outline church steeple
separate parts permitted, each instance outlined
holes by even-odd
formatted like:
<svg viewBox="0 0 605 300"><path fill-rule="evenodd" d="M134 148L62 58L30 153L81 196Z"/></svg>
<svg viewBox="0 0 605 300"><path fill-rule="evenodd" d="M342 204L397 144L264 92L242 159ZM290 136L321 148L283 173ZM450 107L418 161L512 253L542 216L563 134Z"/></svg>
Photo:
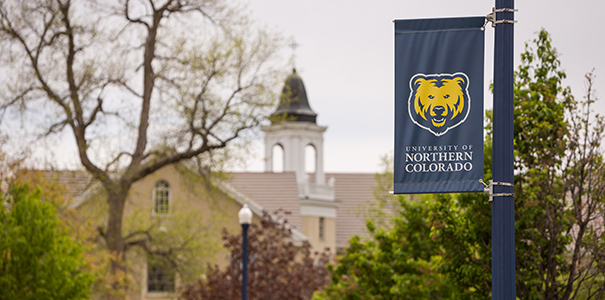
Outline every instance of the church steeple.
<svg viewBox="0 0 605 300"><path fill-rule="evenodd" d="M273 115L278 115L280 116L285 115L287 121L304 122L309 122L315 124L317 115L310 107L305 87L303 82L296 72L294 67L292 74L286 79L280 99L280 103Z"/></svg>
<svg viewBox="0 0 605 300"><path fill-rule="evenodd" d="M336 246L336 214L338 204L335 197L334 178L327 181L323 168L323 135L328 127L317 125L316 120L317 115L310 107L305 88L302 80L294 68L292 73L287 79L284 85L281 97L281 102L274 114L288 117L282 122L274 123L261 129L265 132L265 172L273 172L273 147L280 147L283 151L283 171L288 172L295 172L297 181L300 209L303 225L303 231L310 239L313 245L320 245L317 249L323 249L327 247L334 250ZM314 161L315 165L314 180L311 180L305 169L307 156L307 149L314 150L315 157Z"/></svg>
<svg viewBox="0 0 605 300"><path fill-rule="evenodd" d="M305 163L305 148L310 145L315 151L315 183L319 185L325 185L325 176L323 170L323 134L327 128L326 126L318 126L316 122L317 115L310 107L305 87L302 80L298 75L294 68L292 74L286 79L281 96L281 100L280 104L273 115L284 116L287 118L282 122L274 123L270 126L261 128L265 133L265 169L268 173L273 171L272 158L272 154L273 147L277 146L282 148L284 157L284 171L292 171L296 173L298 182L306 182Z"/></svg>

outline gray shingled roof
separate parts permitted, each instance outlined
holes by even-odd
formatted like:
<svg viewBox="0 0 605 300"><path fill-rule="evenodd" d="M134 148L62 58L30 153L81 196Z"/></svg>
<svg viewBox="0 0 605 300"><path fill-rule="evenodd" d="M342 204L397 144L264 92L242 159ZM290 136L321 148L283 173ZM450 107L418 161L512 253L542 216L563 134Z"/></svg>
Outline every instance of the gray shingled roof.
<svg viewBox="0 0 605 300"><path fill-rule="evenodd" d="M260 205L269 212L273 212L281 208L292 213L286 217L289 223L298 230L302 230L302 223L298 193L298 188L295 173L291 172L283 173L232 173L228 184Z"/></svg>
<svg viewBox="0 0 605 300"><path fill-rule="evenodd" d="M337 209L336 230L336 244L338 249L347 246L349 238L356 234L363 237L367 237L366 221L363 216L359 214L360 209L367 205L368 201L374 201L375 199L373 192L376 184L375 174L370 174L356 173L352 174L342 173L326 173L324 177L328 178L335 177L335 197L339 205Z"/></svg>
<svg viewBox="0 0 605 300"><path fill-rule="evenodd" d="M45 177L48 180L60 183L68 189L70 194L64 196L71 198L75 198L81 195L93 184L92 177L88 172L84 171L60 171L44 170L40 171Z"/></svg>
<svg viewBox="0 0 605 300"><path fill-rule="evenodd" d="M359 211L370 201L374 201L374 188L376 184L375 174L345 173L325 173L326 179L335 178L335 199L338 204L336 222L336 247L341 248L347 246L349 238L356 234L367 237L366 221ZM282 208L292 212L288 219L295 228L302 229L302 223L300 213L300 206L295 173L291 172L283 173L232 173L233 179L228 183L242 193L249 197L269 211ZM309 174L309 181L313 182L314 178L313 174Z"/></svg>

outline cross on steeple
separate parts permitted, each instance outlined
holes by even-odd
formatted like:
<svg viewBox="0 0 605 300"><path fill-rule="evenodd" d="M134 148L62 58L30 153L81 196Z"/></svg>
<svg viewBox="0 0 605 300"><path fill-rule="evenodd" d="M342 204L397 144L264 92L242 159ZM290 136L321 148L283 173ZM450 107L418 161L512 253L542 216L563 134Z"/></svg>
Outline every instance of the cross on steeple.
<svg viewBox="0 0 605 300"><path fill-rule="evenodd" d="M293 53L296 49L296 48L300 46L297 42L293 39L291 43L290 42L289 47L293 49Z"/></svg>
<svg viewBox="0 0 605 300"><path fill-rule="evenodd" d="M292 54L290 60L291 63L293 68L297 67L295 65L296 52L295 54L296 49L301 45L294 40L296 39L292 39L291 43L287 45L292 49Z"/></svg>

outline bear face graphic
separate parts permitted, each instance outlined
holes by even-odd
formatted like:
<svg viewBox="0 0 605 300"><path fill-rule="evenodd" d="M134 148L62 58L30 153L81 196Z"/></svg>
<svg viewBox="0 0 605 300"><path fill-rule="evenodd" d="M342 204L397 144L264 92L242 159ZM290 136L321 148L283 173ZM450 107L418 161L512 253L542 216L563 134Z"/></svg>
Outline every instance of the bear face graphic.
<svg viewBox="0 0 605 300"><path fill-rule="evenodd" d="M449 130L459 125L465 121L470 109L470 98L468 94L468 90L469 80L465 73L455 73L453 74L417 74L412 77L410 81L411 94L408 103L408 110L412 121L420 127L431 132L436 136L440 136L444 134Z"/></svg>

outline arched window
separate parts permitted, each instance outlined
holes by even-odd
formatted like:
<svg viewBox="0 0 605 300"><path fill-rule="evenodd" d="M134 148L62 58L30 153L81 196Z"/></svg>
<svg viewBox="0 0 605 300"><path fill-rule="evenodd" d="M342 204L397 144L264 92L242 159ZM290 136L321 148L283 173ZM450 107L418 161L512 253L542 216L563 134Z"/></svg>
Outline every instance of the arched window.
<svg viewBox="0 0 605 300"><path fill-rule="evenodd" d="M284 151L281 145L277 144L273 146L272 151L272 168L271 172L277 172L275 173L284 172L285 167L284 164Z"/></svg>
<svg viewBox="0 0 605 300"><path fill-rule="evenodd" d="M153 193L153 212L156 214L166 214L169 212L171 195L170 194L170 188L169 184L165 181L160 181L154 186Z"/></svg>
<svg viewBox="0 0 605 300"><path fill-rule="evenodd" d="M316 148L311 144L310 144L305 147L305 173L311 173L315 174L317 169L317 155Z"/></svg>

